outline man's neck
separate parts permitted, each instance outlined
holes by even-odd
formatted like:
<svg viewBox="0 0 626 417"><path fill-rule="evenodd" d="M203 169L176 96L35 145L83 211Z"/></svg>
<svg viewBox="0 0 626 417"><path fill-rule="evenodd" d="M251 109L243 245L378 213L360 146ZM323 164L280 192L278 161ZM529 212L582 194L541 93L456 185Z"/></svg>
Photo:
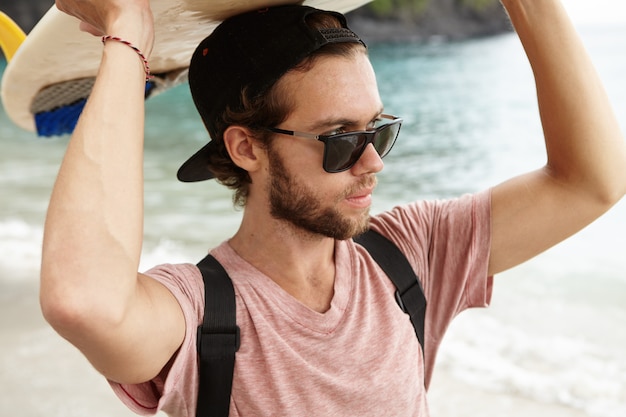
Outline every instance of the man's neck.
<svg viewBox="0 0 626 417"><path fill-rule="evenodd" d="M296 299L313 310L323 312L328 311L334 292L335 267L334 256L335 241L331 238L322 236L305 231L284 221L271 218L260 219L246 210L239 230L229 241L230 245L241 257L275 282Z"/></svg>

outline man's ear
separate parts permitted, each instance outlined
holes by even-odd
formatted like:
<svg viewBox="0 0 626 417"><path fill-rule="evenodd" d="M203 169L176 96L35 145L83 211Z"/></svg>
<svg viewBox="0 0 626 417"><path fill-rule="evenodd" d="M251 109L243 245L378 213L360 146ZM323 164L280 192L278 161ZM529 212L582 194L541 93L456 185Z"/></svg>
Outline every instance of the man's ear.
<svg viewBox="0 0 626 417"><path fill-rule="evenodd" d="M224 142L227 150L233 162L239 167L249 172L254 172L260 168L261 154L262 150L258 142L247 128L240 126L233 125L228 127L223 134Z"/></svg>

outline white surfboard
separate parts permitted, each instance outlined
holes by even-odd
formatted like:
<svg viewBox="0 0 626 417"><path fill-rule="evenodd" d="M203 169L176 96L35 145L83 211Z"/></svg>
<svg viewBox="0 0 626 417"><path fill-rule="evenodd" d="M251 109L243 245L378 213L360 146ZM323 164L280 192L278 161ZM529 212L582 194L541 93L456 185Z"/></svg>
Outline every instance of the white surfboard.
<svg viewBox="0 0 626 417"><path fill-rule="evenodd" d="M53 6L36 25L21 44L7 65L1 82L1 96L4 107L11 120L23 129L38 132L42 137L70 133L90 92L101 58L102 45L99 38L80 31L78 20L59 11ZM224 18L247 11L269 6L290 3L301 3L317 8L338 11L344 13L354 9L372 0L309 0L303 1L273 0L150 0L155 20L155 43L149 62L151 71L155 76L147 86L147 97L186 81L187 69L192 54L199 42L211 32Z"/></svg>

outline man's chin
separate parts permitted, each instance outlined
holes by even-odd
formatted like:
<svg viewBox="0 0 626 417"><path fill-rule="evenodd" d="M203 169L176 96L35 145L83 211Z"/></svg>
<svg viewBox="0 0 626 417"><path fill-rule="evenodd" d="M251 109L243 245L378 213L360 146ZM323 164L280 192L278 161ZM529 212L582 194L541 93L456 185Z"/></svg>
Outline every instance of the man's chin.
<svg viewBox="0 0 626 417"><path fill-rule="evenodd" d="M336 230L333 237L338 240L347 240L353 238L362 234L368 230L370 225L369 209L368 212L365 217L365 218L358 222L343 230Z"/></svg>

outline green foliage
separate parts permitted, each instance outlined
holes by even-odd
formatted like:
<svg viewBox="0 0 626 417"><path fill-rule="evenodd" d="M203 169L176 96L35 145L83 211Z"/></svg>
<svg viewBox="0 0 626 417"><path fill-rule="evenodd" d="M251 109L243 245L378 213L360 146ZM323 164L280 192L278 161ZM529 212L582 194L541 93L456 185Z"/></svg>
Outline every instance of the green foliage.
<svg viewBox="0 0 626 417"><path fill-rule="evenodd" d="M413 15L419 15L424 11L431 0L375 0L367 6L378 16L385 17L403 12L408 12Z"/></svg>
<svg viewBox="0 0 626 417"><path fill-rule="evenodd" d="M462 5L470 8L477 11L481 11L491 6L496 3L500 0L460 0L460 4Z"/></svg>
<svg viewBox="0 0 626 417"><path fill-rule="evenodd" d="M380 17L384 17L404 15L408 14L414 16L422 14L432 1L429 0L375 0L368 4L368 8ZM477 11L481 11L497 3L500 0L454 0L458 7L468 7Z"/></svg>

